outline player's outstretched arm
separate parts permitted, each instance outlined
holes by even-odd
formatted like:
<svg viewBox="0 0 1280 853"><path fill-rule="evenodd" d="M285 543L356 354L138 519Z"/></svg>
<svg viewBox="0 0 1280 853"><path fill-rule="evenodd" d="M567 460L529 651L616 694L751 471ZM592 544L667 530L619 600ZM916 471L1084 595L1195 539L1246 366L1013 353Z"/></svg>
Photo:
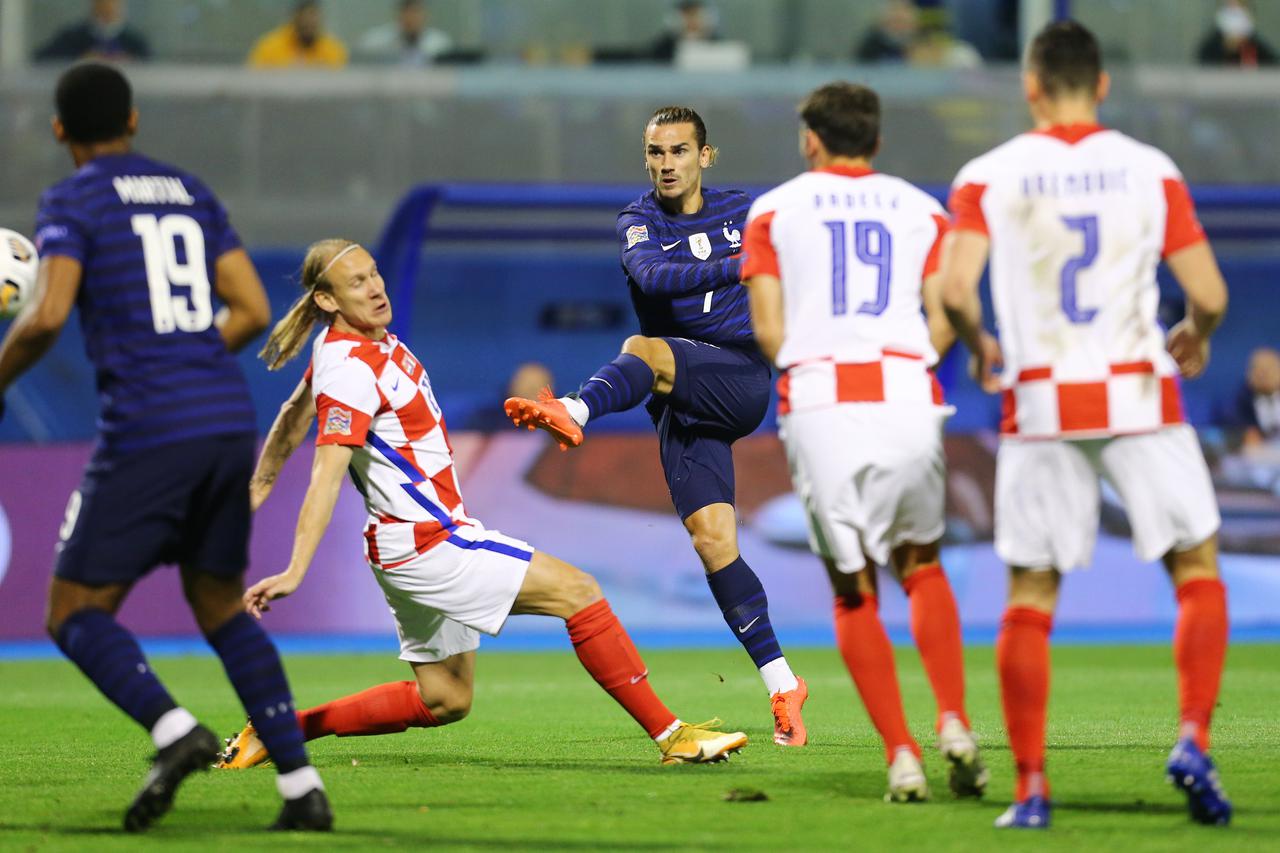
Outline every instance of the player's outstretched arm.
<svg viewBox="0 0 1280 853"><path fill-rule="evenodd" d="M218 257L215 266L215 290L228 309L226 313L220 312L216 324L230 352L238 352L268 327L271 319L270 304L260 279L247 253L241 247L225 252Z"/></svg>
<svg viewBox="0 0 1280 853"><path fill-rule="evenodd" d="M38 361L55 342L76 301L81 281L82 267L79 261L68 256L52 255L41 260L37 276L34 298L13 323L0 347L0 396L23 373Z"/></svg>
<svg viewBox="0 0 1280 853"><path fill-rule="evenodd" d="M245 592L243 599L247 611L258 618L269 609L269 601L289 595L297 589L308 571L318 545L330 522L342 482L353 455L353 447L326 443L317 447L309 486L298 518L293 549L289 564L285 571L258 581Z"/></svg>
<svg viewBox="0 0 1280 853"><path fill-rule="evenodd" d="M999 389L999 380L995 372L1003 363L999 345L995 338L982 329L982 309L978 288L988 257L990 242L986 235L972 230L957 230L948 234L944 241L939 272L942 306L949 323L971 352L971 372L985 392L992 393Z"/></svg>
<svg viewBox="0 0 1280 853"><path fill-rule="evenodd" d="M741 261L737 256L710 262L686 263L669 261L666 254L654 239L648 237L648 226L645 220L637 217L622 216L618 218L617 231L622 246L621 257L622 263L628 274L646 295L668 297L697 294L740 284Z"/></svg>
<svg viewBox="0 0 1280 853"><path fill-rule="evenodd" d="M1184 377L1193 378L1202 373L1209 359L1209 338L1224 318L1228 300L1227 287L1208 240L1201 240L1166 256L1165 261L1187 297L1187 308L1185 317L1169 331L1167 339L1168 348Z"/></svg>
<svg viewBox="0 0 1280 853"><path fill-rule="evenodd" d="M255 512L268 497L284 464L305 438L315 414L315 409L311 397L309 384L303 379L290 396L282 405L269 431L259 456L250 484L251 507Z"/></svg>
<svg viewBox="0 0 1280 853"><path fill-rule="evenodd" d="M751 277L743 283L748 289L752 324L755 336L762 353L775 365L777 357L783 343L785 327L784 316L785 311L780 280L775 276L767 274L759 274Z"/></svg>

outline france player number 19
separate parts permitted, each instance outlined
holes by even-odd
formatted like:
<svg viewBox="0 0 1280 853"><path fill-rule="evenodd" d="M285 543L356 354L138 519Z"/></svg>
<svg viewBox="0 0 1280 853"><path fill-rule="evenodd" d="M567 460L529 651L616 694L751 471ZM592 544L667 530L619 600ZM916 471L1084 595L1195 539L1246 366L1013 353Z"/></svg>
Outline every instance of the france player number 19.
<svg viewBox="0 0 1280 853"><path fill-rule="evenodd" d="M875 221L860 221L849 223L837 220L823 222L831 232L832 242L832 305L833 315L840 316L847 314L847 225L852 225L854 255L859 262L876 270L877 281L875 299L862 302L855 313L876 316L882 314L888 306L891 278L892 241L889 231L882 223Z"/></svg>
<svg viewBox="0 0 1280 853"><path fill-rule="evenodd" d="M132 230L141 240L146 270L154 329L159 334L167 334L179 330L185 332L200 332L209 328L213 319L210 284L205 261L205 243L202 228L196 220L184 214L169 214L158 218L153 214L136 214L131 219ZM190 288L185 296L173 294L174 286ZM179 239L182 250L179 256Z"/></svg>

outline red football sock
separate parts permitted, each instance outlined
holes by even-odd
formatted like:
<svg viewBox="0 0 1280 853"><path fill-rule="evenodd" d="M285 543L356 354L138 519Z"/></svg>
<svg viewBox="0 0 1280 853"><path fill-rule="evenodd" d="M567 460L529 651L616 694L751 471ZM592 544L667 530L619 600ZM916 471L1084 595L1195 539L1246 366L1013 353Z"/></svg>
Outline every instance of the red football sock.
<svg viewBox="0 0 1280 853"><path fill-rule="evenodd" d="M904 581L903 587L909 598L912 633L936 699L938 710L937 731L941 729L946 716L955 715L968 729L969 721L964 706L965 679L960 620L952 589L940 565L936 563L921 567Z"/></svg>
<svg viewBox="0 0 1280 853"><path fill-rule="evenodd" d="M877 597L867 595L859 600L837 596L835 600L835 633L838 647L872 722L884 741L887 761L891 763L898 748L907 747L919 758L922 752L911 735L904 716L892 647L878 614Z"/></svg>
<svg viewBox="0 0 1280 853"><path fill-rule="evenodd" d="M297 711L297 717L306 741L333 734L340 737L384 734L402 732L411 727L428 727L441 725L422 701L415 681L402 681L382 684L313 708Z"/></svg>
<svg viewBox="0 0 1280 853"><path fill-rule="evenodd" d="M1174 637L1174 653L1179 679L1181 723L1181 736L1192 736L1203 751L1209 749L1209 729L1212 713L1217 700L1228 640L1228 620L1225 586L1216 578L1187 581L1176 589L1179 610Z"/></svg>
<svg viewBox="0 0 1280 853"><path fill-rule="evenodd" d="M1049 789L1045 769L1045 728L1050 676L1049 638L1053 616L1042 611L1026 607L1010 607L1005 612L996 646L996 659L1000 680L1002 704L1009 739L1017 771L1016 800L1021 801L1032 795L1049 796Z"/></svg>
<svg viewBox="0 0 1280 853"><path fill-rule="evenodd" d="M566 622L570 639L583 666L602 687L653 737L660 735L677 719L654 693L647 679L648 671L636 648L606 601L602 599L573 615Z"/></svg>

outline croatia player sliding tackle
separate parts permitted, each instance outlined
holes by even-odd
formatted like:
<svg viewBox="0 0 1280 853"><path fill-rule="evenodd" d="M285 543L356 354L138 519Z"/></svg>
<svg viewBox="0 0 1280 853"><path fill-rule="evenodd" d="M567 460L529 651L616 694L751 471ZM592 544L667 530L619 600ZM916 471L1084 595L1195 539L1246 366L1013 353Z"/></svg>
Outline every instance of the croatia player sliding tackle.
<svg viewBox="0 0 1280 853"><path fill-rule="evenodd" d="M813 169L760 197L749 211L742 274L749 290L752 319L761 350L781 369L779 423L796 490L809 513L812 549L825 563L834 591L837 644L887 752L889 800L924 800L928 794L919 748L905 721L891 646L877 612L876 564L889 565L909 596L912 630L937 701L939 746L950 767L950 785L956 796L981 796L988 779L965 713L961 631L955 599L939 562L939 543L944 527L945 479L942 428L948 413L930 368L955 339L942 312L934 268L947 223L939 203L903 180L873 172L869 164L879 147L880 107L878 95L862 86L836 82L813 91L801 105L802 153Z"/></svg>
<svg viewBox="0 0 1280 853"><path fill-rule="evenodd" d="M275 370L300 352L317 322L324 326L313 346L310 368L272 426L251 483L254 508L265 500L284 462L305 437L314 414L320 423L310 484L300 512L290 564L284 571L255 583L244 595L245 606L256 617L300 586L331 517L341 483L348 471L370 514L364 533L366 555L375 580L382 588L398 628L402 658L414 669L414 680L385 684L297 713L304 738L382 734L453 723L468 715L472 697L475 655L481 631L496 636L510 614L538 614L564 619L577 656L591 675L657 742L664 765L721 761L748 742L741 732L724 733L680 721L662 704L647 681L647 668L592 576L521 541L487 529L464 509L443 417L422 364L387 328L393 315L384 284L368 251L343 239L313 243L303 263L304 294L274 329L262 355ZM248 767L270 758L255 730L265 721L255 719L231 742L220 767Z"/></svg>
<svg viewBox="0 0 1280 853"><path fill-rule="evenodd" d="M516 424L549 431L564 450L580 445L587 420L635 407L645 401L659 438L660 456L671 498L705 570L707 582L729 628L756 664L770 696L776 744L802 747L808 738L801 714L808 686L791 672L770 622L765 590L738 550L732 443L758 427L769 403L770 369L752 338L746 291L740 286L741 230L750 201L744 193L702 188L702 173L717 158L700 115L688 107L670 106L655 111L644 130L645 161L654 189L624 209L616 220L622 263L642 334L626 339L620 355L589 378L577 392L556 400L547 388L539 400L507 399L504 409Z"/></svg>
<svg viewBox="0 0 1280 853"><path fill-rule="evenodd" d="M1228 824L1232 812L1208 753L1210 718L1216 702L1228 635L1225 590L1218 573L1216 542L1219 517L1210 477L1193 429L1184 422L1177 376L1196 377L1208 358L1208 339L1225 312L1227 289L1177 168L1164 153L1097 124L1097 108L1109 86L1094 35L1075 21L1047 25L1031 43L1023 86L1036 127L967 164L956 178L951 200L956 233L941 262L946 313L975 356L975 370L989 391L1003 389L1004 415L996 465L995 548L1011 569L1009 597L996 649L1003 708L1017 772L1016 800L996 826L1044 829L1050 822L1049 787L1045 772L1045 730L1049 680L1049 636L1062 574L1089 564L1097 533L1100 476L1118 492L1128 511L1136 553L1144 562L1161 557L1176 589L1178 613L1174 642L1181 706L1181 733L1166 765L1172 782L1186 793L1192 818L1205 824ZM1156 264L1162 256L1187 296L1187 316L1165 336L1157 323ZM990 250L992 290L1002 340L984 336L977 287Z"/></svg>

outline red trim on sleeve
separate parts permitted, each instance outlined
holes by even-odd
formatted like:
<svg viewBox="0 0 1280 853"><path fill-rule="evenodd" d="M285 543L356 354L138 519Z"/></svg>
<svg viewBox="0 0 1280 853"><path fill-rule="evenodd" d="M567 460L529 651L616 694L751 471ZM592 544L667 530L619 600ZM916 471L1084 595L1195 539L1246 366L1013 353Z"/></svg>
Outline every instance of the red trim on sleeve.
<svg viewBox="0 0 1280 853"><path fill-rule="evenodd" d="M776 252L771 241L771 225L775 212L770 211L755 218L748 223L743 244L743 258L740 275L741 280L745 281L756 275L766 274L778 277L780 273Z"/></svg>
<svg viewBox="0 0 1280 853"><path fill-rule="evenodd" d="M1162 253L1166 256L1206 239L1204 230L1196 216L1194 206L1185 183L1175 178L1165 178L1163 184L1167 212L1164 243Z"/></svg>
<svg viewBox="0 0 1280 853"><path fill-rule="evenodd" d="M943 239L950 227L950 222L945 216L938 214L933 214L933 218L937 227L937 236L926 258L921 278L926 278L938 271L940 260L940 255Z"/></svg>
<svg viewBox="0 0 1280 853"><path fill-rule="evenodd" d="M987 185L969 183L954 189L950 195L948 205L953 217L951 227L955 230L968 230L988 235L989 231L981 205L981 200Z"/></svg>
<svg viewBox="0 0 1280 853"><path fill-rule="evenodd" d="M372 420L371 416L322 393L318 395L316 400L318 429L316 445L336 445L357 447L364 446Z"/></svg>

